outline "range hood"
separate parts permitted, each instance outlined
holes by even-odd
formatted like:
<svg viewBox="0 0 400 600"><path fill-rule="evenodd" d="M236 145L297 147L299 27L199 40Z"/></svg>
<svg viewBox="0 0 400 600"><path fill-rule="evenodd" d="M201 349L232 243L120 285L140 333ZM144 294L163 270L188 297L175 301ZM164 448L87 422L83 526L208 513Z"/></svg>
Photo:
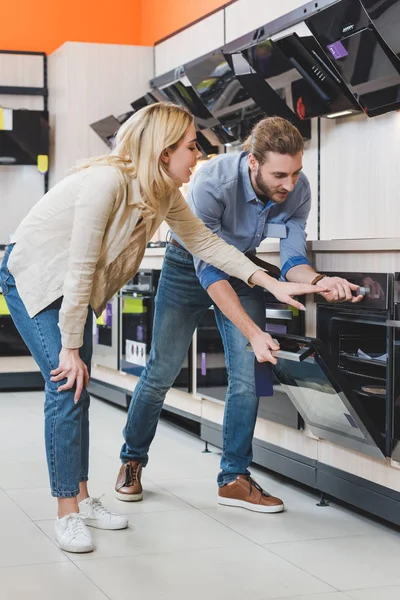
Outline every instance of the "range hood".
<svg viewBox="0 0 400 600"><path fill-rule="evenodd" d="M297 126L306 139L311 138L311 130L310 123L302 121L287 105L284 99L266 83L263 77L254 69L241 52L234 52L230 54L225 54L221 51L217 51L185 66L185 71L189 80L197 94L213 116L219 120L230 135L240 141L245 139L255 124L264 117L277 115L287 119Z"/></svg>
<svg viewBox="0 0 400 600"><path fill-rule="evenodd" d="M170 74L154 79L151 83L159 99L177 104L185 107L194 115L196 127L208 141L211 146L234 143L236 139L212 114L195 91L186 75L185 67L183 66L174 71Z"/></svg>
<svg viewBox="0 0 400 600"><path fill-rule="evenodd" d="M49 135L48 112L46 111L5 109L8 115L8 123L5 129L0 130L0 165L38 165L38 157L43 155L48 156L49 152Z"/></svg>
<svg viewBox="0 0 400 600"><path fill-rule="evenodd" d="M382 37L384 41L398 57L400 60L400 0L361 0L361 2L368 15L378 32Z"/></svg>
<svg viewBox="0 0 400 600"><path fill-rule="evenodd" d="M342 0L305 20L307 25L321 46L333 69L337 70L367 114L371 117L400 108L400 60L379 32L370 18L360 0ZM378 4L383 9L384 5L392 5L392 1L370 3L369 12L374 15L377 22ZM389 36L390 43L397 47L396 36L390 34L392 28L383 26L381 21L382 34ZM370 9L375 5L375 12Z"/></svg>
<svg viewBox="0 0 400 600"><path fill-rule="evenodd" d="M361 108L337 73L333 70L318 44L307 28L297 27L298 32L293 32L287 35L283 34L271 39L264 40L242 51L245 57L253 67L274 90L283 90L287 105L302 119L325 116L333 116L338 113L360 111Z"/></svg>
<svg viewBox="0 0 400 600"><path fill-rule="evenodd" d="M149 105L156 103L161 99L154 94L156 93L151 93L149 92L135 101L131 103L132 109L133 107L133 112L136 112L142 108Z"/></svg>

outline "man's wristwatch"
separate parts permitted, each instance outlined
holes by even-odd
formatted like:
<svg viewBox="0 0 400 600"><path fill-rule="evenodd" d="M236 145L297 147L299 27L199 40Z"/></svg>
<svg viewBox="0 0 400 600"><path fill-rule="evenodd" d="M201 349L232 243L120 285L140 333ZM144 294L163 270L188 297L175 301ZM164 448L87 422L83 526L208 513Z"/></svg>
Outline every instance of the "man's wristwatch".
<svg viewBox="0 0 400 600"><path fill-rule="evenodd" d="M311 285L315 285L324 278L327 276L324 274L319 274L311 281Z"/></svg>

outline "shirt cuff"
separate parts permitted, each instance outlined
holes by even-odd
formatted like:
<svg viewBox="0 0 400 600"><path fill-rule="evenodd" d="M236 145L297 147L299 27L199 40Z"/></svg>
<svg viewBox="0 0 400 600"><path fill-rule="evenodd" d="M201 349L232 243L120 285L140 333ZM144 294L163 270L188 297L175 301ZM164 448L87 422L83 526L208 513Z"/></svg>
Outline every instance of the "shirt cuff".
<svg viewBox="0 0 400 600"><path fill-rule="evenodd" d="M225 280L229 280L229 275L221 271L212 269L207 269L199 274L199 281L203 288L207 290L209 286L218 281Z"/></svg>
<svg viewBox="0 0 400 600"><path fill-rule="evenodd" d="M286 279L286 275L289 270L294 267L301 265L307 265L311 266L310 262L306 257L302 256L296 256L287 260L284 264L281 269L281 279Z"/></svg>

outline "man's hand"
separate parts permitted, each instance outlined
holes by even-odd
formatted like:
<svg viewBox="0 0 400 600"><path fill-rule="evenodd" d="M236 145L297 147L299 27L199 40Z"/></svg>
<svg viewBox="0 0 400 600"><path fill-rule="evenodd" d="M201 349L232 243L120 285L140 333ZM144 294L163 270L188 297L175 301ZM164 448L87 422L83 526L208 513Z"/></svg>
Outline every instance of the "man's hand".
<svg viewBox="0 0 400 600"><path fill-rule="evenodd" d="M351 283L345 279L340 277L330 277L326 276L317 283L323 287L328 291L319 292L327 301L332 303L341 302L350 302L355 303L360 302L363 298L362 294L355 296L351 293L357 291L359 287L355 284Z"/></svg>
<svg viewBox="0 0 400 600"><path fill-rule="evenodd" d="M273 354L272 351L278 351L280 348L279 344L272 339L271 335L259 329L259 331L252 335L249 340L255 355L258 362L269 362L276 365L278 361Z"/></svg>

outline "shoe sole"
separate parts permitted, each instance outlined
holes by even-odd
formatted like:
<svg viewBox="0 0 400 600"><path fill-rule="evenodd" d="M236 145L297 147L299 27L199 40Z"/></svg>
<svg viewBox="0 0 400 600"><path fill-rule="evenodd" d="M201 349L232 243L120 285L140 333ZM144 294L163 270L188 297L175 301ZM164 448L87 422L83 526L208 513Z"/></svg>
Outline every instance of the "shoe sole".
<svg viewBox="0 0 400 600"><path fill-rule="evenodd" d="M137 502L142 500L143 499L143 495L142 493L136 494L123 494L119 492L115 491L115 496L118 500L128 502Z"/></svg>
<svg viewBox="0 0 400 600"><path fill-rule="evenodd" d="M86 526L103 530L122 530L127 528L129 524L127 520L125 524L121 525L115 525L109 524L105 526L101 526L94 521L92 522L88 519L84 519L84 522Z"/></svg>
<svg viewBox="0 0 400 600"><path fill-rule="evenodd" d="M267 513L279 513L284 511L284 504L273 506L258 505L247 502L242 500L232 499L222 497L218 496L217 500L218 504L225 506L237 507L249 510L254 512Z"/></svg>
<svg viewBox="0 0 400 600"><path fill-rule="evenodd" d="M86 546L78 548L65 544L58 542L57 542L60 549L66 552L73 553L88 553L94 551L94 546Z"/></svg>

